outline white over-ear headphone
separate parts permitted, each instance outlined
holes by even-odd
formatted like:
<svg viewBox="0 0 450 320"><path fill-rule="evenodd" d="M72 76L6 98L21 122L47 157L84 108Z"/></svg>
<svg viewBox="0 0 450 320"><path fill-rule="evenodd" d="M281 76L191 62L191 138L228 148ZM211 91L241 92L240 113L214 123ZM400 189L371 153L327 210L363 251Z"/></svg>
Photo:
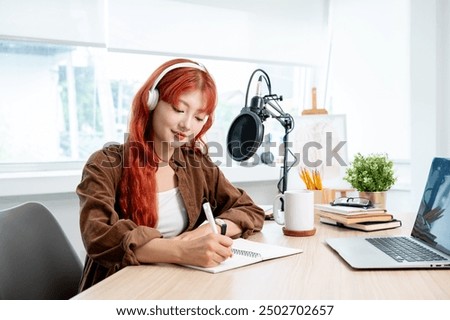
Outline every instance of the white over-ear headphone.
<svg viewBox="0 0 450 320"><path fill-rule="evenodd" d="M165 75L172 70L178 68L194 68L200 70L204 72L207 72L206 68L203 65L195 63L189 62L181 62L183 63L178 63L170 66L161 72L162 73L158 76L149 92L147 105L150 110L154 110L159 100L159 92L157 88L156 88L158 84Z"/></svg>

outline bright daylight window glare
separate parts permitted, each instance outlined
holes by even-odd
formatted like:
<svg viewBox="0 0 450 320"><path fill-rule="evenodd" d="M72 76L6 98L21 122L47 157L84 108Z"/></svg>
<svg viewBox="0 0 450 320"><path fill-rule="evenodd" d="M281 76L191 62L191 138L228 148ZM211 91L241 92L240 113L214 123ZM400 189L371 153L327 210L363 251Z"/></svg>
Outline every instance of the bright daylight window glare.
<svg viewBox="0 0 450 320"><path fill-rule="evenodd" d="M63 45L39 42L0 40L0 87L0 164L13 164L21 168L33 163L38 167L55 163L83 163L91 153L110 142L123 142L127 127L128 115L134 94L155 68L165 61L174 57L145 54L110 52L103 48ZM246 90L251 73L258 68L264 69L272 81L272 92L283 96L281 107L293 116L300 114L305 100L305 91L313 77L313 68L291 65L263 64L241 61L232 61L186 57L203 63L216 80L219 93L219 99L214 124L207 136L208 142L215 142L212 157L223 161L226 154L226 136L231 123L244 106ZM265 134L270 133L272 142L281 143L284 131L278 122L268 119L265 123ZM250 87L249 98L255 94L255 88Z"/></svg>

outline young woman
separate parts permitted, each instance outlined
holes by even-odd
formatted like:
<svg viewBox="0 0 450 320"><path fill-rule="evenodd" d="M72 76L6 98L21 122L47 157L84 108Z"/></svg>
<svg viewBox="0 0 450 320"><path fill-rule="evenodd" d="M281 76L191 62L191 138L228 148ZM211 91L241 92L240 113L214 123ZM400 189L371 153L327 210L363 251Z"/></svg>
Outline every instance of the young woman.
<svg viewBox="0 0 450 320"><path fill-rule="evenodd" d="M187 59L175 59L162 64L149 78L134 97L127 141L122 145L111 145L93 154L84 167L81 181L77 188L77 193L80 199L80 225L82 238L87 252L84 270L80 285L81 291L104 279L125 266L160 262L196 265L206 267L218 265L231 256L232 237L247 237L253 233L261 230L264 220L264 213L243 190L234 187L207 155L202 138L212 124L217 100L217 93L214 81L206 69L201 65ZM206 200L210 203L216 219L218 234L213 233L210 225L206 223L202 205Z"/></svg>

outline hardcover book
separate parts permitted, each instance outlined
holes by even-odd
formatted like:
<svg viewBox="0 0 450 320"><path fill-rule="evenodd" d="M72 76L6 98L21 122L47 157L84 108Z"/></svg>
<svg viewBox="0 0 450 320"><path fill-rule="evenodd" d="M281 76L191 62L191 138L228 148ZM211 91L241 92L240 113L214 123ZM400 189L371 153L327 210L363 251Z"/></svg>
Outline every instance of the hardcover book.
<svg viewBox="0 0 450 320"><path fill-rule="evenodd" d="M315 204L315 208L319 210L329 212L346 215L357 215L371 213L385 213L386 211L385 209L375 208L368 208L366 209L357 207L343 206L333 206L329 204Z"/></svg>
<svg viewBox="0 0 450 320"><path fill-rule="evenodd" d="M318 215L341 223L348 224L352 224L366 222L371 222L390 221L393 219L393 215L389 213L385 212L371 212L355 214L347 215L330 212L324 211L318 211Z"/></svg>
<svg viewBox="0 0 450 320"><path fill-rule="evenodd" d="M402 222L397 219L393 219L389 221L372 221L350 224L343 223L324 217L320 217L320 222L326 224L332 225L345 228L359 230L368 232L373 231L383 230L397 228L402 226Z"/></svg>

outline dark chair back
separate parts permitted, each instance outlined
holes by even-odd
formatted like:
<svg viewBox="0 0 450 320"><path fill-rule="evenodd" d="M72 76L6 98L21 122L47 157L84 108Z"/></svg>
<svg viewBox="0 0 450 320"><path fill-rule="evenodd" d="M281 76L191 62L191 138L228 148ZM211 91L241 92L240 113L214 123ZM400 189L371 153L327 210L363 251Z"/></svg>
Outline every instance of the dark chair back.
<svg viewBox="0 0 450 320"><path fill-rule="evenodd" d="M18 299L23 300L32 299L36 300L57 299L68 299L76 295L82 271L82 264L62 229L50 211L40 203L29 202L15 207L0 211L0 299L7 299L11 300Z"/></svg>

